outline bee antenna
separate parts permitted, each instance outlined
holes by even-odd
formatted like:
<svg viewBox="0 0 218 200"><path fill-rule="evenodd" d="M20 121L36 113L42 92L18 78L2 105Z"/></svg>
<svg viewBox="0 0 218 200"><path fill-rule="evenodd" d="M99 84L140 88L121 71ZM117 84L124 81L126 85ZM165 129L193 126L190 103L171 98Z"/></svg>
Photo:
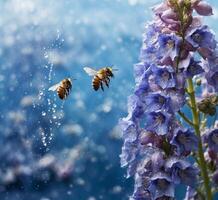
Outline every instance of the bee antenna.
<svg viewBox="0 0 218 200"><path fill-rule="evenodd" d="M72 77L73 78L68 78L71 80L78 80L76 79Z"/></svg>
<svg viewBox="0 0 218 200"><path fill-rule="evenodd" d="M111 67L113 71L118 71L118 69L117 68L113 68L114 66L113 64Z"/></svg>

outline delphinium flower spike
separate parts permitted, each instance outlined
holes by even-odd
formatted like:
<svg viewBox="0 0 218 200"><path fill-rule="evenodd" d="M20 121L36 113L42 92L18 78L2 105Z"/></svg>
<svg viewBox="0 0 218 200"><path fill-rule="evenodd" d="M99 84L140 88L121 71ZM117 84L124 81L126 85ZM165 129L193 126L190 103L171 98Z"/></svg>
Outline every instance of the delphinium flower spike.
<svg viewBox="0 0 218 200"><path fill-rule="evenodd" d="M208 16L213 14L211 6L203 0L166 0L153 8L154 18L152 22L146 25L140 55L140 62L134 66L135 84L136 82L134 93L128 98L128 116L120 120L120 125L123 132L123 138L124 142L121 155L121 163L122 167L127 167L127 177L134 176L135 180L134 191L130 199L137 200L157 200L178 199L175 195L175 188L180 184L187 186L187 191L184 199L189 200L196 200L201 199L212 200L213 196L218 188L218 130L217 123L211 123L211 121L216 121L216 108L218 104L218 52L217 43L214 33L208 26L203 24L200 17L197 15ZM213 120L207 120L210 115ZM186 114L191 112L192 116Z"/></svg>

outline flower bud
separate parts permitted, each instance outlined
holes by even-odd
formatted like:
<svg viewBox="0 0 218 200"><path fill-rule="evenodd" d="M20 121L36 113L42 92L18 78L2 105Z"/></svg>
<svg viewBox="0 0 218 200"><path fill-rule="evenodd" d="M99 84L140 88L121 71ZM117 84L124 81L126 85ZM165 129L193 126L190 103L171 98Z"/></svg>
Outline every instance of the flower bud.
<svg viewBox="0 0 218 200"><path fill-rule="evenodd" d="M200 1L199 3L194 6L194 8L199 15L208 16L213 15L212 8L210 5L205 2Z"/></svg>
<svg viewBox="0 0 218 200"><path fill-rule="evenodd" d="M207 97L203 99L197 103L197 106L200 111L205 114L209 114L210 116L214 116L216 113L216 102L214 105L214 101L217 99L213 100L215 99L213 98L210 96L211 97Z"/></svg>
<svg viewBox="0 0 218 200"><path fill-rule="evenodd" d="M196 82L197 85L200 86L201 86L201 79L197 79Z"/></svg>

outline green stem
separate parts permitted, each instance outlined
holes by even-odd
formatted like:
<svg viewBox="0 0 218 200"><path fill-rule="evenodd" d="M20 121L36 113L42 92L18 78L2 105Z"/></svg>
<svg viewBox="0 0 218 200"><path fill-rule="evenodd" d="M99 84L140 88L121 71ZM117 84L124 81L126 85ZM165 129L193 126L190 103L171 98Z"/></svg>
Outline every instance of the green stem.
<svg viewBox="0 0 218 200"><path fill-rule="evenodd" d="M193 121L195 132L199 139L198 149L199 165L201 172L201 177L202 175L205 191L206 199L208 200L212 200L212 194L211 190L209 177L208 175L207 164L204 157L203 145L202 144L200 130L200 125L199 114L197 108L195 96L195 92L193 82L191 78L190 77L187 81L188 85L188 93L190 98L191 106L192 111Z"/></svg>
<svg viewBox="0 0 218 200"><path fill-rule="evenodd" d="M205 115L204 112L201 120L201 128L204 129L206 127L207 123L206 113Z"/></svg>
<svg viewBox="0 0 218 200"><path fill-rule="evenodd" d="M178 113L183 119L183 120L189 124L189 125L194 127L194 123L193 125L192 121L190 121L186 115L182 112L179 110Z"/></svg>

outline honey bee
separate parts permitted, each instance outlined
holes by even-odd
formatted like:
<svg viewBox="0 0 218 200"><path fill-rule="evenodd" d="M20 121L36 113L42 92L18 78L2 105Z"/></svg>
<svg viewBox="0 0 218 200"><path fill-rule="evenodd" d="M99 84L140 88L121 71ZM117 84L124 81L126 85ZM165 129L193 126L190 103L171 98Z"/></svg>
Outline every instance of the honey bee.
<svg viewBox="0 0 218 200"><path fill-rule="evenodd" d="M56 84L49 88L49 91L57 91L57 93L59 97L61 100L66 99L70 92L72 88L72 82L70 78L66 78L64 79L60 82L57 84Z"/></svg>
<svg viewBox="0 0 218 200"><path fill-rule="evenodd" d="M92 83L93 88L96 92L99 88L99 87L104 91L103 83L104 84L109 88L110 78L110 77L114 77L113 72L114 71L118 69L112 69L112 67L105 67L98 70L98 71L93 69L89 67L84 67L84 71L90 76L93 76Z"/></svg>

